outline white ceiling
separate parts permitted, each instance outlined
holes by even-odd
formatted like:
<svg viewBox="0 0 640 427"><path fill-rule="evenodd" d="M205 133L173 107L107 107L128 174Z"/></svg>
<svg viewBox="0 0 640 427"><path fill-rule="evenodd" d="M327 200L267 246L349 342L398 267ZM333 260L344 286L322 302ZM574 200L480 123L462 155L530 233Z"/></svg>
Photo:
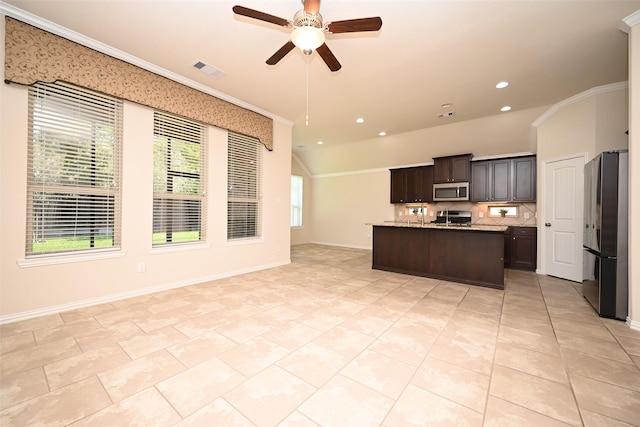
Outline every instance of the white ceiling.
<svg viewBox="0 0 640 427"><path fill-rule="evenodd" d="M593 87L627 80L627 35L618 29L622 19L640 8L640 1L441 1L323 0L320 9L325 22L374 16L383 18L380 32L327 35L327 44L342 65L341 71L331 73L316 52L309 57L309 126L305 125L307 58L296 49L273 67L264 62L289 39L288 29L233 14L232 6L237 4L290 20L302 6L299 0L273 1L239 0L234 1L144 0L58 0L54 1L8 0L7 4L38 16L238 100L293 122L293 151L317 149L316 141L323 140L326 147L373 138L382 130L390 135L497 114L505 103L517 111L556 103ZM227 73L217 80L191 67L199 60ZM512 85L502 90L495 89L496 82L507 79ZM437 114L455 110L456 116L442 120ZM357 116L367 119L362 125L355 122ZM441 108L442 103L452 103L452 108Z"/></svg>

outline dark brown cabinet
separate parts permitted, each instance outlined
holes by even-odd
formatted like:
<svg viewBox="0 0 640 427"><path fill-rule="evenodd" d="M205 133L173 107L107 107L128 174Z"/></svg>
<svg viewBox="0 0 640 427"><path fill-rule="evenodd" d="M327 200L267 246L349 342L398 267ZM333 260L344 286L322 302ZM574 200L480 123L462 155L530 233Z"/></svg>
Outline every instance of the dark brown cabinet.
<svg viewBox="0 0 640 427"><path fill-rule="evenodd" d="M434 183L463 182L469 181L470 173L470 161L473 155L469 154L462 155L434 158Z"/></svg>
<svg viewBox="0 0 640 427"><path fill-rule="evenodd" d="M529 270L535 271L537 264L537 229L533 227L511 226L505 233L505 253L504 258L505 268Z"/></svg>
<svg viewBox="0 0 640 427"><path fill-rule="evenodd" d="M477 202L515 202L536 201L535 175L536 161L534 155L525 157L471 162L470 200Z"/></svg>
<svg viewBox="0 0 640 427"><path fill-rule="evenodd" d="M410 203L433 202L433 196L432 192L433 182L433 166L425 166L421 167L416 167L396 169L391 169L391 186L390 203Z"/></svg>
<svg viewBox="0 0 640 427"><path fill-rule="evenodd" d="M410 227L373 226L373 258L372 267L376 269L443 279L504 289L503 234L498 232Z"/></svg>

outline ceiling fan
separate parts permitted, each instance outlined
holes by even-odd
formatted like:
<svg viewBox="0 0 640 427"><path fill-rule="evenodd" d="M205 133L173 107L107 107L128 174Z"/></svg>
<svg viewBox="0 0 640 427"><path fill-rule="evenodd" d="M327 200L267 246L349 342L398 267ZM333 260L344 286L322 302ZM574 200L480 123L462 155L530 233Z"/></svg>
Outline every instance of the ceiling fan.
<svg viewBox="0 0 640 427"><path fill-rule="evenodd" d="M381 17L375 17L345 20L324 23L319 11L320 7L320 0L301 0L303 4L303 10L298 11L292 21L241 6L233 6L233 12L240 15L293 29L290 40L265 61L270 65L275 65L295 47L299 47L305 55L309 55L316 50L331 71L337 71L342 67L325 42L325 33L334 34L355 32L378 31L382 25Z"/></svg>

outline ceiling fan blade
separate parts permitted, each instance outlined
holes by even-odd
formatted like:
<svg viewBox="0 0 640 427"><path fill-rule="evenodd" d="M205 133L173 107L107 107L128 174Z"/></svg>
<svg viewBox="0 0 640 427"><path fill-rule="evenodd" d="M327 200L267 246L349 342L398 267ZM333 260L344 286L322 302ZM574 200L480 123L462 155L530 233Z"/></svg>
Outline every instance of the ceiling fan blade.
<svg viewBox="0 0 640 427"><path fill-rule="evenodd" d="M241 6L235 5L232 9L234 13L251 18L271 23L285 27L288 27L292 25L290 21L279 17L255 10L251 9Z"/></svg>
<svg viewBox="0 0 640 427"><path fill-rule="evenodd" d="M327 30L331 33L337 34L340 33L356 32L377 31L382 27L382 21L380 17L372 17L370 18L364 18L331 22L327 24Z"/></svg>
<svg viewBox="0 0 640 427"><path fill-rule="evenodd" d="M307 14L311 14L315 15L319 13L320 5L320 0L303 0L304 9Z"/></svg>
<svg viewBox="0 0 640 427"><path fill-rule="evenodd" d="M290 41L289 41L284 45L269 58L266 62L269 65L275 65L295 47L295 45Z"/></svg>
<svg viewBox="0 0 640 427"><path fill-rule="evenodd" d="M341 67L341 65L326 44L324 42L321 46L316 49L318 53L332 72L338 71Z"/></svg>

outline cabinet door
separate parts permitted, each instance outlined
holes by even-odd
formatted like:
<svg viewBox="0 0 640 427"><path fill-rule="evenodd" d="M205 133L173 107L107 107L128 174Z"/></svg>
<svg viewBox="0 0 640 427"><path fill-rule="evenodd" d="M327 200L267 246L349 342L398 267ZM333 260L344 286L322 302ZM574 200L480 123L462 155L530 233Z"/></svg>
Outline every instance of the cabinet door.
<svg viewBox="0 0 640 427"><path fill-rule="evenodd" d="M535 270L537 265L537 229L534 227L511 227L510 258L510 267L515 268L531 270Z"/></svg>
<svg viewBox="0 0 640 427"><path fill-rule="evenodd" d="M451 182L465 182L469 181L470 169L470 157L465 155L451 158L451 163L450 167L451 173Z"/></svg>
<svg viewBox="0 0 640 427"><path fill-rule="evenodd" d="M490 161L480 161L476 162L471 162L470 201L479 202L483 202L490 201L490 192L489 188L490 180Z"/></svg>
<svg viewBox="0 0 640 427"><path fill-rule="evenodd" d="M421 202L422 200L422 173L421 168L417 167L415 168L409 168L405 170L406 175L405 182L405 199L406 203Z"/></svg>
<svg viewBox="0 0 640 427"><path fill-rule="evenodd" d="M405 203L406 199L405 191L406 169L392 169L390 175L391 175L390 194L390 203Z"/></svg>
<svg viewBox="0 0 640 427"><path fill-rule="evenodd" d="M422 201L426 203L433 203L433 194L434 172L434 166L426 166L421 168L422 188Z"/></svg>
<svg viewBox="0 0 640 427"><path fill-rule="evenodd" d="M520 202L536 200L536 159L534 155L529 157L517 158L512 160L513 167L512 190L513 195L512 200Z"/></svg>
<svg viewBox="0 0 640 427"><path fill-rule="evenodd" d="M491 176L490 183L491 201L509 201L511 198L511 161L507 159L503 160L495 160L491 162Z"/></svg>
<svg viewBox="0 0 640 427"><path fill-rule="evenodd" d="M451 171L451 163L450 158L435 158L434 161L434 183L445 183L450 182Z"/></svg>

